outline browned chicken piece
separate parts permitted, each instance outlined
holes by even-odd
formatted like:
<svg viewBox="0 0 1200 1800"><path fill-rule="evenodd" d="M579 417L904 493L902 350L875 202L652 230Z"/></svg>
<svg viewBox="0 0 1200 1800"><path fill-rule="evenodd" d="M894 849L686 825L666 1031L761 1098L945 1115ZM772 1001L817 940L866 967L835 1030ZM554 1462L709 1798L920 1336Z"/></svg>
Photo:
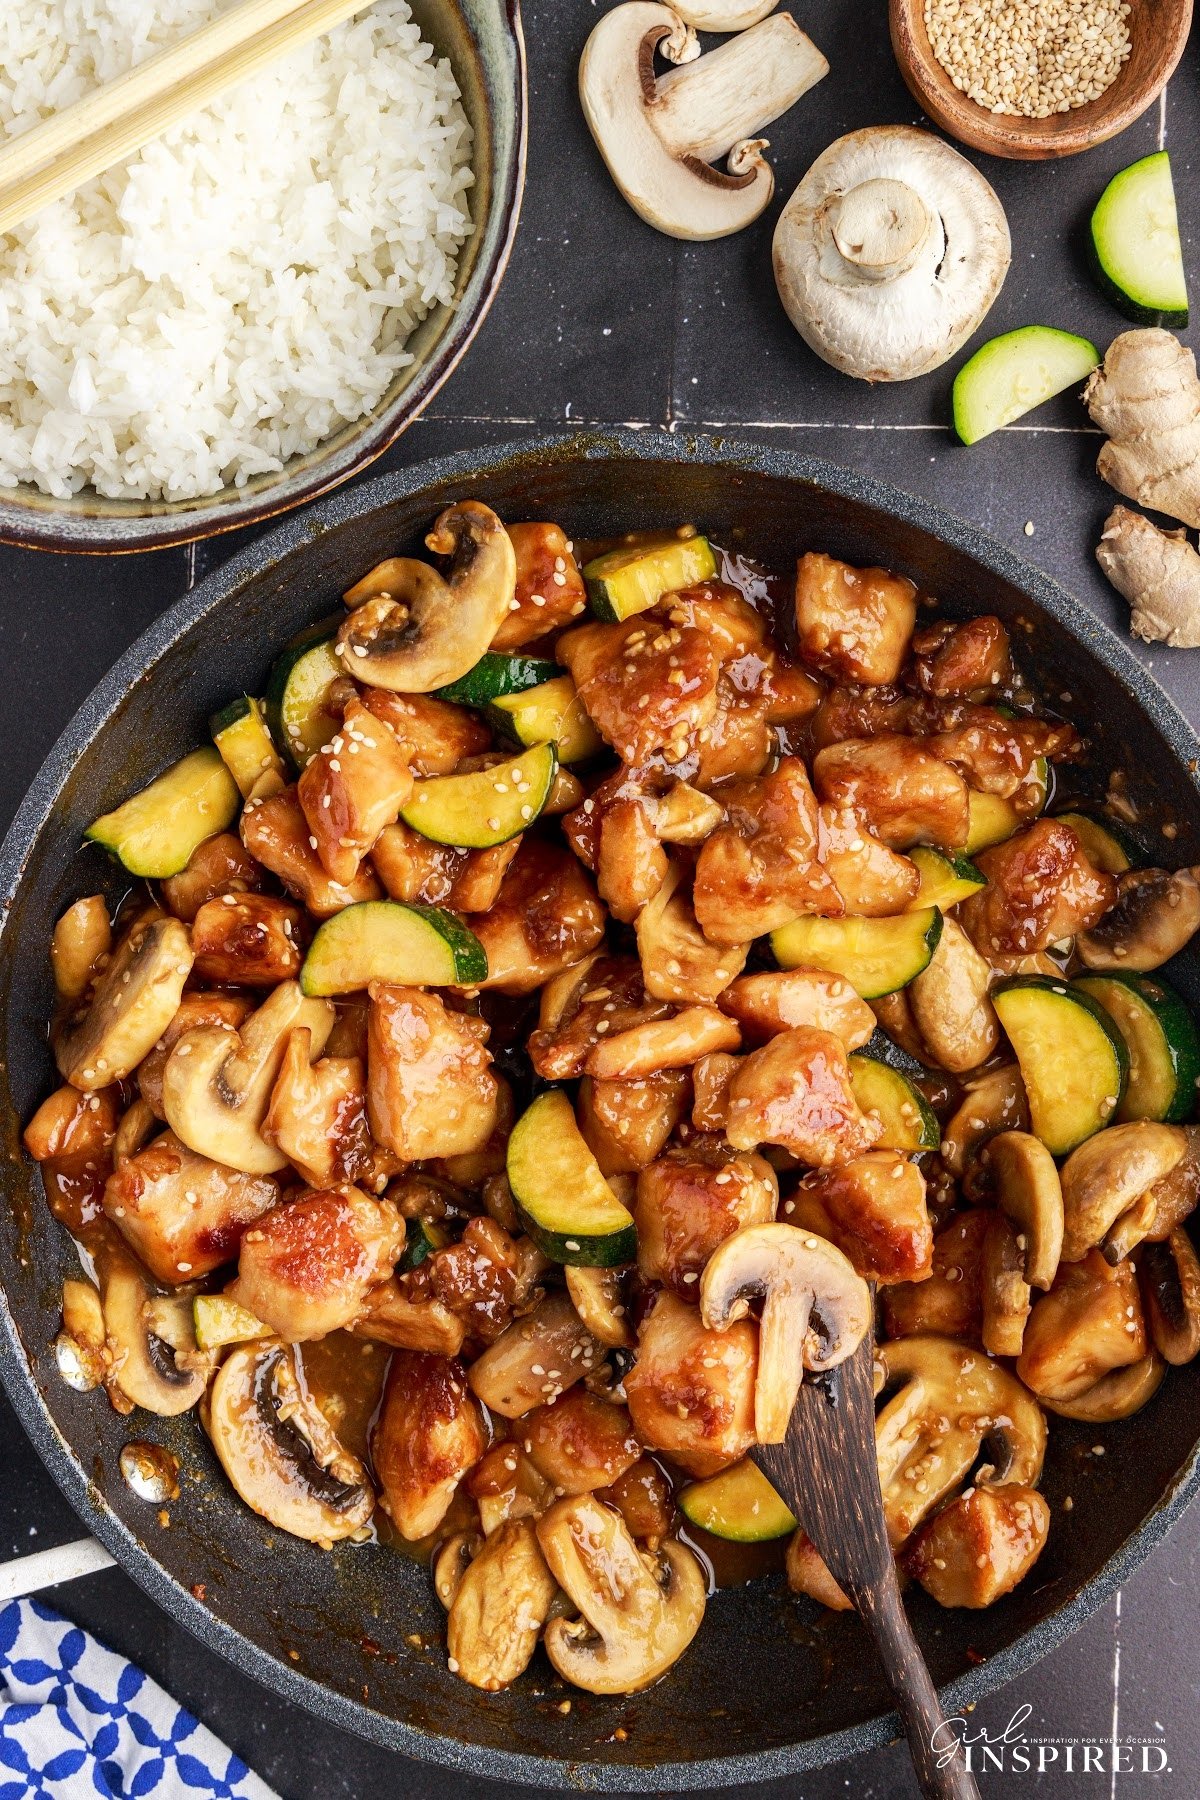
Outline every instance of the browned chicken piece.
<svg viewBox="0 0 1200 1800"><path fill-rule="evenodd" d="M500 845L474 850L459 849L433 842L400 821L384 828L374 846L370 859L390 898L408 904L416 903L441 906L463 913L485 912L495 904L506 872L521 846L521 834Z"/></svg>
<svg viewBox="0 0 1200 1800"><path fill-rule="evenodd" d="M241 1237L238 1277L229 1290L232 1297L289 1342L311 1342L351 1323L371 1289L389 1277L405 1243L404 1222L391 1202L371 1198L352 1186L342 1190L308 1190L265 1213Z"/></svg>
<svg viewBox="0 0 1200 1800"><path fill-rule="evenodd" d="M236 1257L245 1229L278 1203L278 1182L270 1176L250 1175L223 1166L189 1150L169 1131L120 1164L105 1184L104 1211L156 1279L168 1286L200 1280Z"/></svg>
<svg viewBox="0 0 1200 1800"><path fill-rule="evenodd" d="M798 559L795 589L795 613L799 645L804 659L840 681L885 685L895 682L908 653L916 618L916 587L905 578L877 567L859 569L824 554L809 552Z"/></svg>
<svg viewBox="0 0 1200 1800"><path fill-rule="evenodd" d="M472 929L486 952L489 974L481 986L515 994L530 993L593 951L604 937L605 912L589 879L574 856L556 845L526 838L505 876L497 902L486 912L472 915Z"/></svg>
<svg viewBox="0 0 1200 1800"><path fill-rule="evenodd" d="M851 684L834 686L824 695L812 717L810 735L814 752L847 739L908 733L914 715L919 711L918 703L912 695L902 693L893 687L874 687Z"/></svg>
<svg viewBox="0 0 1200 1800"><path fill-rule="evenodd" d="M30 1156L39 1163L66 1157L106 1159L116 1133L121 1111L120 1089L113 1087L87 1094L68 1084L56 1090L41 1104L25 1129L22 1141Z"/></svg>
<svg viewBox="0 0 1200 1800"><path fill-rule="evenodd" d="M299 779L297 794L321 863L329 878L346 885L354 880L362 862L385 827L395 822L415 786L409 750L378 717L356 698L346 706L342 726L330 742L312 759Z"/></svg>
<svg viewBox="0 0 1200 1800"><path fill-rule="evenodd" d="M831 876L819 860L817 804L802 759L785 756L770 776L734 783L722 793L728 820L704 843L697 862L693 890L693 909L703 932L713 943L731 945L748 942L806 913L837 916L844 908Z"/></svg>
<svg viewBox="0 0 1200 1800"><path fill-rule="evenodd" d="M1094 926L1117 899L1117 883L1112 876L1095 870L1085 856L1076 833L1060 820L1043 819L974 859L988 879L988 886L961 904L958 918L982 956L990 960L992 954L1025 956Z"/></svg>
<svg viewBox="0 0 1200 1800"><path fill-rule="evenodd" d="M969 795L962 776L915 740L894 734L846 740L819 751L813 763L814 782L821 801L856 808L882 843L900 851L920 842L951 849L965 845L969 832Z"/></svg>
<svg viewBox="0 0 1200 1800"><path fill-rule="evenodd" d="M816 1217L828 1220L832 1229L826 1233L865 1278L884 1284L922 1281L931 1274L933 1234L926 1204L925 1181L918 1166L899 1152L876 1149L842 1167L808 1177L796 1197L796 1213L788 1215L790 1222L817 1230ZM820 1213L805 1213L807 1203L815 1201Z"/></svg>
<svg viewBox="0 0 1200 1800"><path fill-rule="evenodd" d="M489 1345L512 1321L521 1275L521 1259L515 1242L506 1230L489 1217L469 1219L460 1241L429 1256L414 1273L428 1282L432 1294L463 1321L469 1336Z"/></svg>
<svg viewBox="0 0 1200 1800"><path fill-rule="evenodd" d="M686 1115L691 1095L691 1079L687 1069L664 1069L637 1081L595 1080L585 1076L579 1089L578 1110L580 1128L604 1175L633 1173L646 1167L660 1153L671 1134Z"/></svg>
<svg viewBox="0 0 1200 1800"><path fill-rule="evenodd" d="M222 1025L236 1032L256 1006L252 997L200 992L185 992L174 1017L159 1041L139 1065L136 1076L139 1093L158 1118L166 1120L163 1105L163 1070L175 1043L186 1033L203 1026Z"/></svg>
<svg viewBox="0 0 1200 1800"><path fill-rule="evenodd" d="M742 1057L724 1052L715 1052L699 1059L692 1069L693 1103L691 1121L696 1130L707 1133L724 1131L728 1110L730 1085L742 1061Z"/></svg>
<svg viewBox="0 0 1200 1800"><path fill-rule="evenodd" d="M540 1407L523 1417L520 1429L525 1451L540 1474L560 1494L574 1494L606 1489L624 1475L641 1459L642 1446L632 1427L628 1410L576 1386L551 1405Z"/></svg>
<svg viewBox="0 0 1200 1800"><path fill-rule="evenodd" d="M299 975L303 960L308 927L302 910L289 902L266 895L226 893L205 903L196 913L192 927L193 977L225 985L269 988Z"/></svg>
<svg viewBox="0 0 1200 1800"><path fill-rule="evenodd" d="M558 525L551 523L520 523L506 527L516 558L516 585L508 616L496 631L491 644L492 651L513 651L533 642L580 616L586 609L586 591L569 539Z"/></svg>
<svg viewBox="0 0 1200 1800"><path fill-rule="evenodd" d="M399 1348L444 1357L458 1355L466 1338L466 1326L462 1317L452 1312L435 1297L419 1269L391 1278L372 1288L348 1328L353 1335Z"/></svg>
<svg viewBox="0 0 1200 1800"><path fill-rule="evenodd" d="M650 1457L641 1456L611 1487L600 1491L597 1497L616 1508L621 1514L630 1533L649 1547L656 1547L670 1531L674 1520L675 1510L671 1486L665 1474Z"/></svg>
<svg viewBox="0 0 1200 1800"><path fill-rule="evenodd" d="M599 895L615 918L624 923L633 923L642 909L658 892L666 878L668 866L666 854L654 831L650 811L640 799L618 800L603 812L598 834L595 870Z"/></svg>
<svg viewBox="0 0 1200 1800"><path fill-rule="evenodd" d="M691 626L699 629L708 637L721 666L737 668L741 686L750 687L761 673L761 667L772 653L770 629L766 620L734 586L716 579L701 582L668 596L660 605L668 624L676 627ZM748 662L750 667L738 667Z"/></svg>
<svg viewBox="0 0 1200 1800"><path fill-rule="evenodd" d="M760 692L765 703L766 723L773 725L797 724L810 717L818 707L824 692L823 685L798 664L790 661L769 650L765 658L765 670L761 678Z"/></svg>
<svg viewBox="0 0 1200 1800"><path fill-rule="evenodd" d="M700 729L711 721L716 709L718 656L706 633L694 625L671 626L658 612L645 612L617 624L587 624L567 633L556 645L557 658L571 672L581 700L594 724L626 764L639 765L659 751L682 762Z"/></svg>
<svg viewBox="0 0 1200 1800"><path fill-rule="evenodd" d="M545 990L539 1027L529 1038L528 1049L534 1069L545 1080L570 1080L583 1075L590 1052L605 1036L616 1035L637 1024L670 1016L675 1009L665 1002L646 997L640 964L631 957L600 956L584 967L551 1016L550 990Z"/></svg>
<svg viewBox="0 0 1200 1800"><path fill-rule="evenodd" d="M735 1022L712 1006L699 1005L672 1012L668 1018L631 1026L620 1032L603 1038L587 1055L585 1067L587 1074L601 1079L632 1080L664 1070L690 1067L702 1057L713 1052L736 1050L740 1044L740 1031Z"/></svg>
<svg viewBox="0 0 1200 1800"><path fill-rule="evenodd" d="M716 1247L741 1226L771 1222L776 1216L778 1185L774 1171L764 1159L754 1154L735 1155L720 1139L707 1138L670 1151L639 1174L635 1214L638 1230L638 1269L645 1281L662 1284L683 1299L699 1303L699 1277Z"/></svg>
<svg viewBox="0 0 1200 1800"><path fill-rule="evenodd" d="M431 1535L443 1521L459 1484L486 1449L487 1433L481 1409L467 1387L464 1369L458 1359L399 1350L392 1359L380 1414L371 1440L372 1458L383 1492L382 1503L401 1537L416 1542Z"/></svg>
<svg viewBox="0 0 1200 1800"><path fill-rule="evenodd" d="M920 876L915 864L883 843L873 832L865 815L854 807L825 803L819 806L819 856L840 895L847 915L853 917L893 916L906 910L920 889Z"/></svg>
<svg viewBox="0 0 1200 1800"><path fill-rule="evenodd" d="M646 1448L659 1450L692 1475L704 1479L743 1456L754 1441L754 1390L758 1357L758 1328L746 1318L721 1331L705 1329L697 1309L664 1291L640 1326L637 1358L624 1383L633 1426Z"/></svg>
<svg viewBox="0 0 1200 1800"><path fill-rule="evenodd" d="M793 1153L801 1162L814 1167L835 1167L862 1155L879 1135L880 1127L866 1118L854 1097L847 1054L842 1041L832 1033L807 1026L799 1026L780 1033L742 1060L729 1087L726 1134L733 1147L749 1151L761 1144L779 1145Z"/></svg>
<svg viewBox="0 0 1200 1800"><path fill-rule="evenodd" d="M262 886L262 871L233 832L223 832L203 841L193 853L186 867L178 874L167 878L160 883L160 893L166 909L185 923L191 923L205 903L222 894L257 892Z"/></svg>
<svg viewBox="0 0 1200 1800"><path fill-rule="evenodd" d="M487 1139L478 1149L457 1155L435 1158L432 1165L433 1171L442 1178L466 1188L480 1189L490 1176L503 1173L506 1165L507 1144L515 1119L515 1105L511 1086L503 1076L496 1074L497 1096L495 1124Z"/></svg>
<svg viewBox="0 0 1200 1800"><path fill-rule="evenodd" d="M360 1058L327 1055L311 1063L311 1030L304 1026L289 1032L283 1059L260 1134L283 1153L306 1182L318 1189L359 1182L372 1171L374 1159L366 1118L365 1064Z"/></svg>
<svg viewBox="0 0 1200 1800"><path fill-rule="evenodd" d="M746 1038L756 1043L798 1026L808 1026L836 1035L850 1052L867 1043L876 1029L875 1015L845 978L826 971L802 969L770 971L740 976L723 991L718 1004L740 1023Z"/></svg>
<svg viewBox="0 0 1200 1800"><path fill-rule="evenodd" d="M381 898L384 891L370 868L359 868L353 879L345 884L334 880L325 872L294 786L265 800L248 802L242 811L241 830L243 842L253 857L280 880L286 890L304 903L318 919L326 919L352 903Z"/></svg>
<svg viewBox="0 0 1200 1800"><path fill-rule="evenodd" d="M723 784L732 780L756 778L769 766L774 746L774 735L768 722L766 695L759 687L744 692L727 669L722 669L718 677L715 708L711 718L698 729L691 749L683 748L683 754L675 754L682 746L677 742L668 760L683 765L674 772L686 776L697 789L706 792L718 787L724 800Z"/></svg>
<svg viewBox="0 0 1200 1800"><path fill-rule="evenodd" d="M498 1086L486 1046L490 1028L481 1018L449 1010L437 994L420 989L372 983L368 1031L368 1114L372 1137L405 1161L467 1153L482 1148L492 1133L497 1118Z"/></svg>
<svg viewBox="0 0 1200 1800"><path fill-rule="evenodd" d="M407 749L412 773L417 777L425 778L453 774L464 759L487 752L491 745L491 732L477 714L463 707L426 695L394 693L380 688L371 688L360 698L363 706L390 729L397 741Z"/></svg>
<svg viewBox="0 0 1200 1800"><path fill-rule="evenodd" d="M1114 1268L1098 1250L1091 1250L1081 1262L1060 1264L1052 1288L1036 1300L1025 1327L1022 1350L1016 1364L1017 1374L1035 1394L1054 1402L1077 1399L1109 1372L1140 1361L1147 1354L1148 1342L1136 1272L1131 1258L1122 1259Z"/></svg>
<svg viewBox="0 0 1200 1800"><path fill-rule="evenodd" d="M959 624L946 620L918 628L914 633L907 679L912 688L936 698L985 699L1008 684L1013 672L1008 633L1002 621L994 615L982 615Z"/></svg>
<svg viewBox="0 0 1200 1800"><path fill-rule="evenodd" d="M904 1567L943 1607L984 1608L1011 1591L1030 1570L1046 1543L1050 1524L1050 1508L1042 1495L1030 1487L1012 1484L995 1487L977 1485L957 1496L919 1529L903 1552Z"/></svg>
<svg viewBox="0 0 1200 1800"><path fill-rule="evenodd" d="M988 1229L990 1209L979 1207L951 1219L937 1234L932 1245L932 1274L915 1282L901 1282L888 1287L882 1299L888 1337L895 1338L929 1332L960 1339L967 1344L980 1345L982 1326L982 1261L984 1240Z"/></svg>
<svg viewBox="0 0 1200 1800"><path fill-rule="evenodd" d="M953 729L939 732L925 740L929 751L961 771L973 789L1015 799L1031 780L1036 761L1043 756L1055 761L1068 760L1080 754L1083 744L1073 727L1036 719L1009 719L989 708L971 708L972 716Z"/></svg>
<svg viewBox="0 0 1200 1800"><path fill-rule="evenodd" d="M564 837L579 861L594 874L598 864L600 828L609 809L626 801L639 801L652 810L656 799L645 772L632 770L623 764L601 782L573 809L562 815L562 826Z"/></svg>
<svg viewBox="0 0 1200 1800"><path fill-rule="evenodd" d="M681 864L671 862L660 890L642 909L636 921L637 946L647 992L654 997L680 1004L692 1002L714 1003L743 968L750 949L749 943L721 946L712 944L701 930L695 916L690 883Z"/></svg>

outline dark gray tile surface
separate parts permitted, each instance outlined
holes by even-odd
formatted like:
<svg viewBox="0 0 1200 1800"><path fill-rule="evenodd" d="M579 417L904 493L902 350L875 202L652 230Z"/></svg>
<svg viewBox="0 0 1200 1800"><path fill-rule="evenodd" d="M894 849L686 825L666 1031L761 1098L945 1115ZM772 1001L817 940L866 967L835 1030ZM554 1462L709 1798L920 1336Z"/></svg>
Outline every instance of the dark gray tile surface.
<svg viewBox="0 0 1200 1800"><path fill-rule="evenodd" d="M801 0L794 12L830 58L832 75L772 132L779 196L757 227L725 243L686 247L655 235L627 210L606 178L578 117L573 68L597 9L583 0L536 0L524 10L533 84L530 172L523 222L509 277L471 355L387 461L401 467L431 453L587 422L637 422L649 429L706 430L788 443L929 495L1021 549L1122 630L1124 607L1099 576L1090 553L1109 499L1091 471L1097 443L1078 404L1065 396L1019 427L966 452L945 430L951 368L902 387L869 387L843 379L812 358L787 325L770 278L770 235L780 204L815 154L840 131L872 122L918 122L890 59L884 0ZM1195 1800L1200 1793L1200 1520L1192 1513L1121 1593L1055 1654L978 1710L970 1729L998 1735L1028 1706L1018 1730L1045 1743L1046 1770L980 1776L985 1796L1033 1791L1045 1800ZM0 549L0 664L7 750L0 768L1 825L77 704L154 614L234 547L227 541L136 559L61 560ZM388 1794L485 1800L504 1790L401 1761L295 1713L173 1628L123 1575L111 1571L59 1591L53 1601L148 1668L292 1800L371 1800ZM1090 205L1112 171L1163 142L1170 146L1191 267L1200 226L1200 112L1194 42L1166 99L1116 143L1059 165L984 164L1010 215L1013 270L981 336L1037 320L1087 333L1103 347L1122 324L1086 281L1080 238ZM0 1559L71 1540L80 1528L0 1400ZM899 1746L772 1789L812 1800L904 1800L916 1791ZM1109 1741L1113 1735L1164 1738L1170 1770L1157 1777L1092 1771L1054 1739ZM1194 719L1200 716L1200 658L1164 651L1144 659Z"/></svg>

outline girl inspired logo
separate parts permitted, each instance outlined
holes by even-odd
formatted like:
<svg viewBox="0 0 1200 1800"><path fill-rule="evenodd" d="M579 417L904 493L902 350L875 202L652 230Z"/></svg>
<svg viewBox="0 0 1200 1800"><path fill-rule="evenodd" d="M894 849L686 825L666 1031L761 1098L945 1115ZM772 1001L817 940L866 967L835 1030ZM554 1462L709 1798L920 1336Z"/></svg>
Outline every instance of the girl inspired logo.
<svg viewBox="0 0 1200 1800"><path fill-rule="evenodd" d="M971 1773L1043 1774L1052 1769L1065 1774L1135 1773L1158 1774L1171 1772L1164 1740L1160 1737L1131 1737L1095 1741L1063 1736L1031 1739L1023 1729L1033 1710L1028 1703L1014 1713L1004 1730L995 1734L983 1725L973 1732L969 1720L961 1714L944 1721L931 1736L931 1746L942 1769L952 1763L961 1748L966 1769Z"/></svg>

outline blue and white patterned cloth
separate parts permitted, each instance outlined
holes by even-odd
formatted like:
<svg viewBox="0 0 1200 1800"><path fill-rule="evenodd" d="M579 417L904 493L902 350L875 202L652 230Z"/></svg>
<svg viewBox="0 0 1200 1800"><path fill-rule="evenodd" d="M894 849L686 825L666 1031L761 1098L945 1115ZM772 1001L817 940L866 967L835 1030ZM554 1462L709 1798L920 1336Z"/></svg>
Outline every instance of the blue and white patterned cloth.
<svg viewBox="0 0 1200 1800"><path fill-rule="evenodd" d="M231 1751L142 1672L36 1600L17 1600L0 1609L0 1800L133 1800L275 1800L271 1790Z"/></svg>

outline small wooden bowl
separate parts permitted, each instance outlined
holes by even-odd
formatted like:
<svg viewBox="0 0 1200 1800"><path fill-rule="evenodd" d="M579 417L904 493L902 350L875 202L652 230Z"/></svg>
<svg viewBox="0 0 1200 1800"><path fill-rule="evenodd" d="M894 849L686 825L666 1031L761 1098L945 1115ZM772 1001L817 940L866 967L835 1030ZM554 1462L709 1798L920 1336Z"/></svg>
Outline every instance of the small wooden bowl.
<svg viewBox="0 0 1200 1800"><path fill-rule="evenodd" d="M896 59L907 86L931 119L954 138L972 148L1005 158L1033 160L1070 155L1087 150L1123 131L1152 104L1174 70L1185 48L1192 19L1192 0L1133 0L1128 22L1133 49L1114 82L1101 96L1081 107L1040 120L992 113L960 92L933 53L924 20L924 0L889 0L891 38Z"/></svg>

